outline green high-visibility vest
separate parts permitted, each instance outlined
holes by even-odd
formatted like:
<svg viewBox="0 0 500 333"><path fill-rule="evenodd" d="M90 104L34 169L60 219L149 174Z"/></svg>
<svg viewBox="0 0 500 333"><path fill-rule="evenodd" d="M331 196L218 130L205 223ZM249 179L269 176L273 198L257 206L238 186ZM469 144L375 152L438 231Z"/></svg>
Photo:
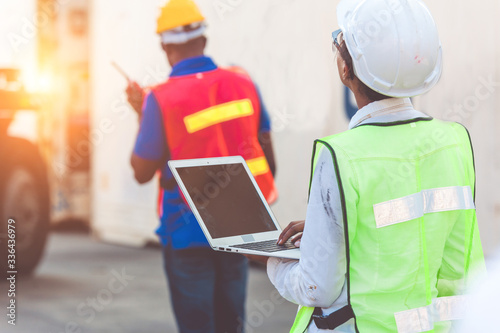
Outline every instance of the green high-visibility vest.
<svg viewBox="0 0 500 333"><path fill-rule="evenodd" d="M466 299L465 292L476 275L484 273L484 258L480 241L474 202L475 192L475 177L473 153L467 130L459 124L440 121L430 118L420 118L404 122L362 125L346 132L315 141L315 151L326 148L331 153L341 194L347 262L346 279L349 305L353 308L356 332L448 332L454 320L462 318ZM304 332L310 324L313 308L300 307L291 332ZM319 154L313 153L313 170Z"/></svg>

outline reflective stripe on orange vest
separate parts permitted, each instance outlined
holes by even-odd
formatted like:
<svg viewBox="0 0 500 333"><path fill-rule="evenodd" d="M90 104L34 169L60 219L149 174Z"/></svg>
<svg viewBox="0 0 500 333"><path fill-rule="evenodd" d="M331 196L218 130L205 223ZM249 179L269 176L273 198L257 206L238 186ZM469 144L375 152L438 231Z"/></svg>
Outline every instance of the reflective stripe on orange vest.
<svg viewBox="0 0 500 333"><path fill-rule="evenodd" d="M193 133L211 126L224 122L235 119L252 115L254 110L250 99L243 99L222 104L211 107L187 116L183 119L188 133Z"/></svg>
<svg viewBox="0 0 500 333"><path fill-rule="evenodd" d="M255 159L246 160L246 162L250 170L254 177L265 174L265 173L269 172L269 166L267 161L265 157L263 155L262 157L254 158Z"/></svg>

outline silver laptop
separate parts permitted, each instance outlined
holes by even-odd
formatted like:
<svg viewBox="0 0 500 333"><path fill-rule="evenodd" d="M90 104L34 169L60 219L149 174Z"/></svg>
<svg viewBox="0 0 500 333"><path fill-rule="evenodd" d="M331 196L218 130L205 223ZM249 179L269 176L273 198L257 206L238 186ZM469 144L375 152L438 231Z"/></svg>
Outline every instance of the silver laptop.
<svg viewBox="0 0 500 333"><path fill-rule="evenodd" d="M212 248L218 251L261 255L285 258L297 259L301 256L299 249L289 242L280 246L276 244L278 237L282 231L248 167L244 159L240 156L184 160L170 160L168 164L179 186Z"/></svg>

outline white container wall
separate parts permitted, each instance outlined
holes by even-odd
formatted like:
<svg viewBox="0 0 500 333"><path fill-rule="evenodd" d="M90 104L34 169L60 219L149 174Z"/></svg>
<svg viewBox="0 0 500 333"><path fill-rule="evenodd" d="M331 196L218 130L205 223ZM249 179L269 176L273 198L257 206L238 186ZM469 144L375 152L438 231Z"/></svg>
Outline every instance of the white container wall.
<svg viewBox="0 0 500 333"><path fill-rule="evenodd" d="M100 239L134 245L141 245L150 240L155 240L154 230L158 223L156 215L156 200L157 186L154 181L142 187L135 182L129 161L138 126L137 117L127 103L125 93L126 81L111 65L111 61L115 61L140 83L144 83L149 70L154 71L157 65L163 66L165 72L162 78L166 77L166 64L159 49L154 30L158 3L133 1L116 1L94 1L91 5L91 57L92 99L91 116L95 137L92 167L92 230Z"/></svg>
<svg viewBox="0 0 500 333"><path fill-rule="evenodd" d="M277 177L280 199L272 208L283 227L290 221L305 218L312 144L314 139L346 130L348 122L344 105L344 88L339 82L331 40L331 32L337 28L335 9L338 1L319 0L312 2L293 0L197 0L209 23L207 53L220 65L240 65L249 72L259 87L272 118L274 146L278 165ZM162 1L94 0L91 6L91 60L93 129L103 134L93 148L93 230L104 239L140 244L154 238L153 231L157 224L156 211L156 182L141 187L135 183L129 161L137 129L137 119L124 100L125 81L109 64L114 59L138 82L148 85L160 82L168 76L169 68L155 32L156 17ZM500 143L496 133L496 106L500 100L500 34L496 17L500 12L500 3L496 1L473 2L448 0L428 2L437 22L445 52L443 77L437 87L428 95L414 99L416 106L433 116L462 122L469 128L474 141L478 178L477 208L485 248L489 253L499 242L500 199L495 190L500 186L500 158L497 153Z"/></svg>

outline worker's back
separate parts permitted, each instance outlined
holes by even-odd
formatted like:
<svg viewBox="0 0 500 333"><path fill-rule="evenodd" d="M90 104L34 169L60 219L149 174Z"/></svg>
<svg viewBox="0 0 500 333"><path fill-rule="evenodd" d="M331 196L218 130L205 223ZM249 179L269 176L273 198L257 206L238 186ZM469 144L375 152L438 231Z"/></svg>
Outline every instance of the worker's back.
<svg viewBox="0 0 500 333"><path fill-rule="evenodd" d="M171 153L172 159L224 156L229 154L241 155L241 143L250 140L257 140L260 111L260 106L257 92L252 82L245 76L221 68L212 71L190 75L170 78L167 82L154 90L155 95L163 111L168 143ZM254 142L248 142L249 146Z"/></svg>
<svg viewBox="0 0 500 333"><path fill-rule="evenodd" d="M272 174L261 146L258 140L259 126L261 113L259 95L249 76L240 69L236 68L228 69L218 68L211 71L176 77L172 77L165 83L157 87L153 91L161 109L171 159L184 159L240 155L245 159L261 190L268 201L273 202L276 198L277 194Z"/></svg>
<svg viewBox="0 0 500 333"><path fill-rule="evenodd" d="M446 331L450 320L456 317L454 308L464 300L460 297L443 297L462 294L468 282L468 273L474 263L483 264L482 254L473 201L475 181L472 150L467 132L461 125L429 119L398 124L380 124L364 125L341 134L324 139L333 149L334 160L337 165L345 205L344 218L349 249L348 258L349 271L348 282L350 299L356 318L357 327L362 332L414 332L431 330L433 326L439 332Z"/></svg>

